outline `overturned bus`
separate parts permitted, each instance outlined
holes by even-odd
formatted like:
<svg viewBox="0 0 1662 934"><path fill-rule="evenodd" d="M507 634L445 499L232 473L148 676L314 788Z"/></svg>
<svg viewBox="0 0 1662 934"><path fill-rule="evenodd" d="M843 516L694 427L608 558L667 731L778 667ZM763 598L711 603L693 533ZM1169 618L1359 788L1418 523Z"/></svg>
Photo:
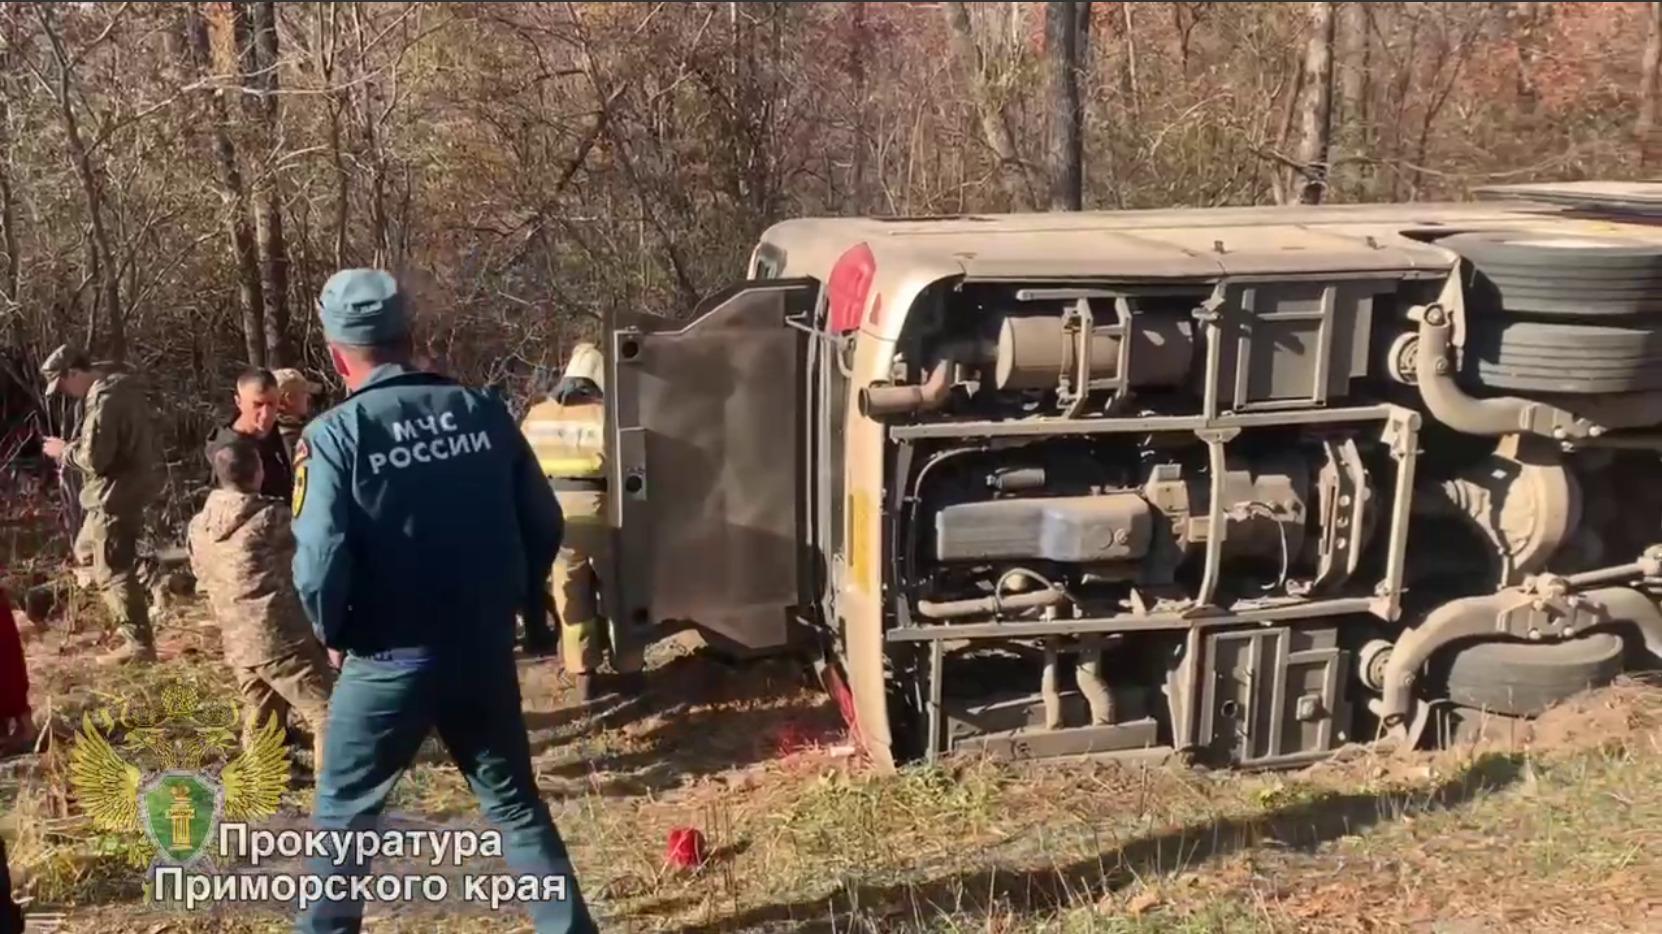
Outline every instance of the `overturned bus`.
<svg viewBox="0 0 1662 934"><path fill-rule="evenodd" d="M1030 757L1163 749L1232 768L1295 765L1380 736L1430 743L1487 716L1525 716L1662 654L1662 483L1656 482L1662 430L1662 184L1575 183L1491 188L1475 203L1272 207L893 219L798 219L772 226L754 251L747 277L683 319L620 315L607 322L611 507L618 565L605 595L618 639L647 640L692 625L717 647L744 654L811 647L859 742L882 766L961 750Z"/></svg>

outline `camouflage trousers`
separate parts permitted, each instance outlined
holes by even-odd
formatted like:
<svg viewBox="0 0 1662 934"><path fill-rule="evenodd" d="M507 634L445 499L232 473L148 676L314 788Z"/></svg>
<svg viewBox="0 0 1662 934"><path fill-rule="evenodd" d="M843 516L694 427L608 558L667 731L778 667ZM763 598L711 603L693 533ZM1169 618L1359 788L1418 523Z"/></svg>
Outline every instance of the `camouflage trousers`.
<svg viewBox="0 0 1662 934"><path fill-rule="evenodd" d="M643 667L640 652L616 653L615 641L600 614L598 591L600 574L597 569L605 567L610 553L602 493L568 491L557 494L565 521L564 540L553 566L550 585L561 632L561 652L564 669L570 675L594 673L610 654L612 667L618 673L639 672Z"/></svg>
<svg viewBox="0 0 1662 934"><path fill-rule="evenodd" d="M94 509L86 511L74 543L74 555L79 572L86 571L86 582L99 593L109 613L125 639L146 646L154 646L150 623L148 600L139 563L137 545L143 523L141 516L118 514Z"/></svg>
<svg viewBox="0 0 1662 934"><path fill-rule="evenodd" d="M321 774L326 733L328 705L334 678L323 648L313 641L306 648L254 666L235 666L234 671L244 703L242 741L245 748L250 746L258 730L263 729L274 714L281 726L292 709L313 735L313 774Z"/></svg>

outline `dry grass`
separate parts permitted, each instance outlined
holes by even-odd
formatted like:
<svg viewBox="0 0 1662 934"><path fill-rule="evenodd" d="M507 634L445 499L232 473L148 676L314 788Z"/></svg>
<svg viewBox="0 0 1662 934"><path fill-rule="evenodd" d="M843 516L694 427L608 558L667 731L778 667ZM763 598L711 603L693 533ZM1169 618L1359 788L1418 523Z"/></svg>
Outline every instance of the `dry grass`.
<svg viewBox="0 0 1662 934"><path fill-rule="evenodd" d="M1528 931L1662 930L1662 733L1662 689L1632 682L1590 695L1522 730L1508 729L1478 744L1430 755L1384 755L1357 748L1301 773L1238 775L1160 766L1084 762L1016 765L970 760L876 776L842 747L834 710L787 665L773 662L733 670L673 643L656 652L654 694L635 704L580 715L564 701L565 686L550 663L528 663L521 672L539 779L606 930L899 932ZM286 918L161 915L142 911L140 881L121 845L93 834L68 795L61 742L45 754L0 765L0 822L32 909L67 911L66 931L163 933L287 931ZM78 600L74 625L60 623L28 643L38 702L61 737L91 706L156 693L163 681L185 679L208 689L228 689L214 630L189 609L162 623L163 666L94 673L85 661L103 638L97 607ZM464 782L434 746L395 791L394 809L437 817L471 814L476 806ZM687 824L704 830L715 856L697 872L666 868L662 849L670 829ZM517 917L461 915L443 922L451 934L531 929ZM431 931L433 922L388 922L374 931ZM309 796L300 789L288 805L304 811Z"/></svg>
<svg viewBox="0 0 1662 934"><path fill-rule="evenodd" d="M1662 803L1650 792L1662 783L1661 695L1653 688L1633 684L1602 692L1542 722L1549 744L1528 736L1424 757L1388 758L1358 752L1299 774L1229 776L1162 767L1085 763L1016 766L974 761L876 776L834 748L812 747L709 772L702 746L668 746L658 719L700 715L766 745L754 724L818 716L820 701L805 691L772 703L743 699L652 714L607 728L568 719L553 732L586 736L601 753L577 773L564 743L546 748L538 763L564 794L553 804L588 891L611 930L1032 931L1431 931L1433 922L1471 922L1474 930L1642 930L1657 911L1662 879ZM46 768L24 777L17 810L5 830L23 834L17 860L40 901L73 906L69 930L154 932L157 918L136 913L131 871L118 856L74 845L73 814L45 832L56 779ZM467 812L473 801L451 767L431 762L414 767L400 790L401 807L435 815ZM650 754L689 767L690 782L620 794L611 763L634 765ZM660 848L670 827L701 826L717 855L692 874L665 868ZM283 929L283 919L172 919L165 931L251 932ZM503 920L461 916L445 923L454 932L515 929Z"/></svg>

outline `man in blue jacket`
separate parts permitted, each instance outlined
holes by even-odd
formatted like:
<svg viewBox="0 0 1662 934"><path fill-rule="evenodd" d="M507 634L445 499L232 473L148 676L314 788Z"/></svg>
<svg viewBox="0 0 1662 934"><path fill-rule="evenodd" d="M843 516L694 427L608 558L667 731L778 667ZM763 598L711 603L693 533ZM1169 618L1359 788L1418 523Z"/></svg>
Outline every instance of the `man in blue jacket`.
<svg viewBox="0 0 1662 934"><path fill-rule="evenodd" d="M391 790L431 730L436 729L501 837L511 872L549 882L530 906L537 932L595 931L566 850L535 785L514 657L516 613L546 613L543 592L564 528L558 505L506 407L496 397L413 367L406 300L393 277L380 270L352 269L335 273L321 290L320 311L325 338L350 396L307 426L297 446L293 498L296 589L315 632L342 665L330 708L324 772L318 777L314 821L320 830L373 829ZM349 898L315 903L300 913L300 931L357 932L364 904ZM320 875L365 875L364 861L349 853L344 867L319 859L310 869Z"/></svg>

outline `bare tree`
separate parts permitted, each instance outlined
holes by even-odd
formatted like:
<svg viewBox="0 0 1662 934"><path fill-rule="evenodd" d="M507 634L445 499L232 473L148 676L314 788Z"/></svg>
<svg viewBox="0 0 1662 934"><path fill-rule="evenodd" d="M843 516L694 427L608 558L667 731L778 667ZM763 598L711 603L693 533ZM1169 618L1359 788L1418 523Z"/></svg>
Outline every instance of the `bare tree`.
<svg viewBox="0 0 1662 934"><path fill-rule="evenodd" d="M1360 2L1339 3L1338 44L1339 100L1335 122L1338 149L1346 156L1358 158L1350 187L1353 197L1360 198L1366 191L1368 163L1365 158L1372 141L1368 107L1371 47L1367 4Z"/></svg>
<svg viewBox="0 0 1662 934"><path fill-rule="evenodd" d="M977 111L985 140L998 160L1000 180L1014 208L1018 210L1030 209L1038 203L1035 180L1029 164L1021 158L1012 133L1004 104L995 93L987 72L987 64L973 33L969 11L964 2L945 2L943 8L948 25L952 52Z"/></svg>
<svg viewBox="0 0 1662 934"><path fill-rule="evenodd" d="M1662 129L1659 125L1659 112L1662 108L1662 2L1651 1L1645 4L1648 28L1642 63L1640 96L1635 132L1638 142L1640 167L1652 168L1662 154Z"/></svg>
<svg viewBox="0 0 1662 934"><path fill-rule="evenodd" d="M1139 58L1136 37L1136 29L1133 13L1134 4L1129 2L1120 3L1123 21L1123 42L1124 52L1121 78L1123 91L1127 99L1133 117L1137 117L1141 111L1141 97L1138 62Z"/></svg>
<svg viewBox="0 0 1662 934"><path fill-rule="evenodd" d="M375 35L366 19L376 12L361 4L351 6L358 75L354 77L363 84L351 93L351 98L357 103L363 156L369 167L369 216L371 227L370 241L374 248L374 263L389 263L395 251L389 195L391 162L382 129L393 105L383 106L381 81L370 74L369 66Z"/></svg>
<svg viewBox="0 0 1662 934"><path fill-rule="evenodd" d="M868 211L869 197L869 185L867 168L869 146L867 59L871 52L867 19L867 3L861 0L850 3L851 26L850 45L847 67L851 78L854 116L850 195L855 214Z"/></svg>
<svg viewBox="0 0 1662 934"><path fill-rule="evenodd" d="M1429 57L1436 63L1424 81L1423 106L1415 146L1409 158L1411 183L1409 191L1410 200L1419 200L1429 174L1427 170L1433 139L1433 128L1455 91L1466 64L1473 56L1469 53L1490 24L1494 8L1481 4L1447 3L1435 7L1434 54Z"/></svg>
<svg viewBox="0 0 1662 934"><path fill-rule="evenodd" d="M1298 165L1287 185L1290 198L1300 203L1315 204L1321 201L1329 184L1331 143L1331 112L1333 73L1333 50L1335 34L1335 2L1311 2L1309 6L1309 32L1302 69L1304 74L1303 95L1300 105L1300 138L1295 158Z"/></svg>
<svg viewBox="0 0 1662 934"><path fill-rule="evenodd" d="M266 365L265 318L261 278L254 237L250 227L248 198L232 137L234 130L223 90L208 83L212 70L212 59L208 29L199 3L191 2L184 8L186 39L195 79L203 85L202 93L209 110L212 143L232 255L237 272L241 325L249 364L260 366Z"/></svg>
<svg viewBox="0 0 1662 934"><path fill-rule="evenodd" d="M1046 32L1048 80L1050 101L1048 118L1049 206L1051 210L1076 211L1083 209L1083 108L1079 85L1079 74L1089 31L1091 3L1074 0L1050 0L1046 6Z"/></svg>
<svg viewBox="0 0 1662 934"><path fill-rule="evenodd" d="M282 142L278 97L280 88L276 5L270 0L262 0L252 5L253 85L257 92L262 164L257 172L253 201L256 239L259 254L264 307L265 357L270 366L285 366L289 361L288 337L288 257L283 225L282 197L278 164Z"/></svg>
<svg viewBox="0 0 1662 934"><path fill-rule="evenodd" d="M338 4L314 5L316 32L314 43L314 57L327 111L326 145L335 180L330 251L334 267L341 268L347 267L347 242L351 187L351 176L347 168L343 144L343 119L350 107L347 90L343 85L341 45L340 9Z"/></svg>
<svg viewBox="0 0 1662 934"><path fill-rule="evenodd" d="M328 268L382 262L432 273L420 336L460 374L520 394L607 310L629 308L681 315L745 265L761 222L781 216L843 212L952 213L1082 206L1241 205L1271 200L1460 197L1482 181L1556 175L1615 177L1662 159L1662 38L1645 50L1652 3L1588 5L1453 2L1333 4L1329 79L1310 66L1309 4L1055 4L1079 11L1072 89L1045 4L955 3L940 11L913 4L311 4L205 3L186 5L0 3L0 282L0 342L29 351L73 330L108 344L117 326L128 357L156 373L171 451L188 453L219 415L209 400L245 357L274 364L273 337L291 342L289 362L324 371L328 364L314 317L300 312ZM268 327L266 297L283 297L289 325ZM180 27L191 12L207 23L208 68L199 37ZM1538 92L1534 119L1518 104Z"/></svg>
<svg viewBox="0 0 1662 934"><path fill-rule="evenodd" d="M596 125L615 150L624 173L640 208L642 227L651 226L660 239L681 303L689 307L697 303L700 293L693 276L684 245L678 240L655 203L653 195L648 189L630 146L614 120L601 118ZM567 3L566 7L577 33L581 66L596 98L601 101L602 112L621 96L624 87L621 83L615 86L598 66L593 43L584 26L581 12L575 4Z"/></svg>
<svg viewBox="0 0 1662 934"><path fill-rule="evenodd" d="M15 315L11 314L19 300L21 257L17 225L17 206L12 182L14 167L13 159L12 98L19 93L14 77L16 70L18 20L15 7L0 9L0 85L0 248L5 254L4 266L0 268L0 310L9 322L15 323Z"/></svg>
<svg viewBox="0 0 1662 934"><path fill-rule="evenodd" d="M1515 77L1516 90L1519 108L1527 115L1533 116L1538 106L1540 94L1536 73L1546 37L1544 28L1550 4L1531 0L1509 3L1505 14L1510 23L1517 48L1518 66Z"/></svg>
<svg viewBox="0 0 1662 934"><path fill-rule="evenodd" d="M87 338L89 345L97 339L97 311L101 305L105 328L105 355L115 361L122 361L126 352L125 313L120 290L120 270L106 220L106 201L101 181L102 170L94 164L94 156L83 134L75 104L75 61L67 50L57 20L58 12L54 4L42 3L36 7L37 18L51 49L55 65L50 81L41 73L36 73L51 89L68 149L67 154L81 187L89 218L91 235L87 244L88 274L98 285L98 297L93 314L89 315ZM94 41L105 42L110 29Z"/></svg>

